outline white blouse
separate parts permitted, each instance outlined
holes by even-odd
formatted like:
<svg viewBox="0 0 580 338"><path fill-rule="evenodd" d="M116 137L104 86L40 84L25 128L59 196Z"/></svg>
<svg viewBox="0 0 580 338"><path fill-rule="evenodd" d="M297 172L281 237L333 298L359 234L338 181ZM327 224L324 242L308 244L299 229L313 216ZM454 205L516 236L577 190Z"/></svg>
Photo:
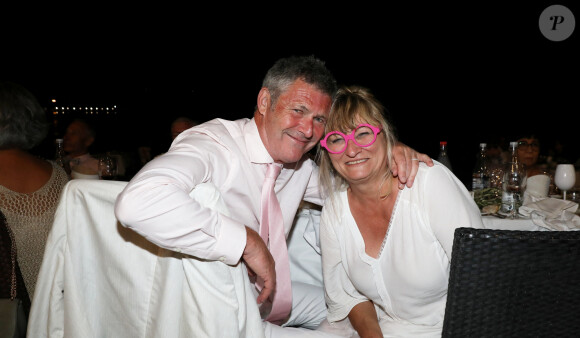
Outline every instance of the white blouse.
<svg viewBox="0 0 580 338"><path fill-rule="evenodd" d="M320 229L325 295L328 306L328 319L331 323L345 319L356 304L369 300L374 303L384 335L411 336L424 335L440 337L445 309L452 244L455 228L462 227L483 228L479 210L466 188L445 166L436 162L431 169L422 163L413 186L399 192L382 250L377 259L366 254L364 240L350 211L346 190L336 193L328 198L322 211Z"/></svg>

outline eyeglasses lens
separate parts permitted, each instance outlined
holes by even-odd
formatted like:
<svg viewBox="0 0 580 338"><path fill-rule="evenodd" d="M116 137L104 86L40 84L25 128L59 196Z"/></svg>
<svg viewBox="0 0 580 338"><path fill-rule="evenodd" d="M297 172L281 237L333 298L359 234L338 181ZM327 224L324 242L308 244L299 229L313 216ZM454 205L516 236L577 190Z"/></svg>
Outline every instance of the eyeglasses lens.
<svg viewBox="0 0 580 338"><path fill-rule="evenodd" d="M539 144L534 142L535 143L528 143L524 141L520 141L518 144L518 148L524 149L528 149L530 148L534 150L538 150L539 148Z"/></svg>
<svg viewBox="0 0 580 338"><path fill-rule="evenodd" d="M375 137L374 133L372 129L366 126L361 126L356 129L355 134L355 141L358 145L363 146L367 146L369 145L374 141Z"/></svg>

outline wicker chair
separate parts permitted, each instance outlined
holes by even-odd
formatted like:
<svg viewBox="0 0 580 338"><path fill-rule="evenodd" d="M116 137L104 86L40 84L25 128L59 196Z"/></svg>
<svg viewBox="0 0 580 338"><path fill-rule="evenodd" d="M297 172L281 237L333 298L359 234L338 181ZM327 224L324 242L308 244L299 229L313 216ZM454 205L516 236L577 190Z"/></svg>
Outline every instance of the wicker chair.
<svg viewBox="0 0 580 338"><path fill-rule="evenodd" d="M455 230L446 307L442 337L580 337L580 231L516 231L463 228Z"/></svg>

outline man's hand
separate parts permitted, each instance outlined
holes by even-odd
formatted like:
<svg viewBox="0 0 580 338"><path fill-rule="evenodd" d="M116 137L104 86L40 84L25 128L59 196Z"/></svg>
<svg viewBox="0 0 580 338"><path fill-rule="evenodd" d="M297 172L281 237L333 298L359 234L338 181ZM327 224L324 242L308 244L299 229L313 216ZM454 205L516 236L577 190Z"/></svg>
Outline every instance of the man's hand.
<svg viewBox="0 0 580 338"><path fill-rule="evenodd" d="M273 292L276 286L276 281L275 262L266 245L258 233L246 226L246 231L247 235L246 244L242 257L248 268L250 273L255 274L257 280L263 281L263 287L257 299L257 303L260 304L264 302Z"/></svg>
<svg viewBox="0 0 580 338"><path fill-rule="evenodd" d="M390 167L393 175L399 179L399 189L403 189L405 185L410 188L413 184L415 178L419 167L419 162L425 162L429 167L433 166L433 160L425 154L418 152L402 143L398 142L393 148L393 156Z"/></svg>

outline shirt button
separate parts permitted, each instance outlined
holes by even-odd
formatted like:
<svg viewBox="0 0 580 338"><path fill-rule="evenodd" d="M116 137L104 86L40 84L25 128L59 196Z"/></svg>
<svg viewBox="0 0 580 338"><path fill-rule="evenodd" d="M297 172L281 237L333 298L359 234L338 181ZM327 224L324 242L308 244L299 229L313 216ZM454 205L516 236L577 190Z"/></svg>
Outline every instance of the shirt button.
<svg viewBox="0 0 580 338"><path fill-rule="evenodd" d="M225 262L226 258L222 256L222 257L219 258L219 261L224 262Z"/></svg>

